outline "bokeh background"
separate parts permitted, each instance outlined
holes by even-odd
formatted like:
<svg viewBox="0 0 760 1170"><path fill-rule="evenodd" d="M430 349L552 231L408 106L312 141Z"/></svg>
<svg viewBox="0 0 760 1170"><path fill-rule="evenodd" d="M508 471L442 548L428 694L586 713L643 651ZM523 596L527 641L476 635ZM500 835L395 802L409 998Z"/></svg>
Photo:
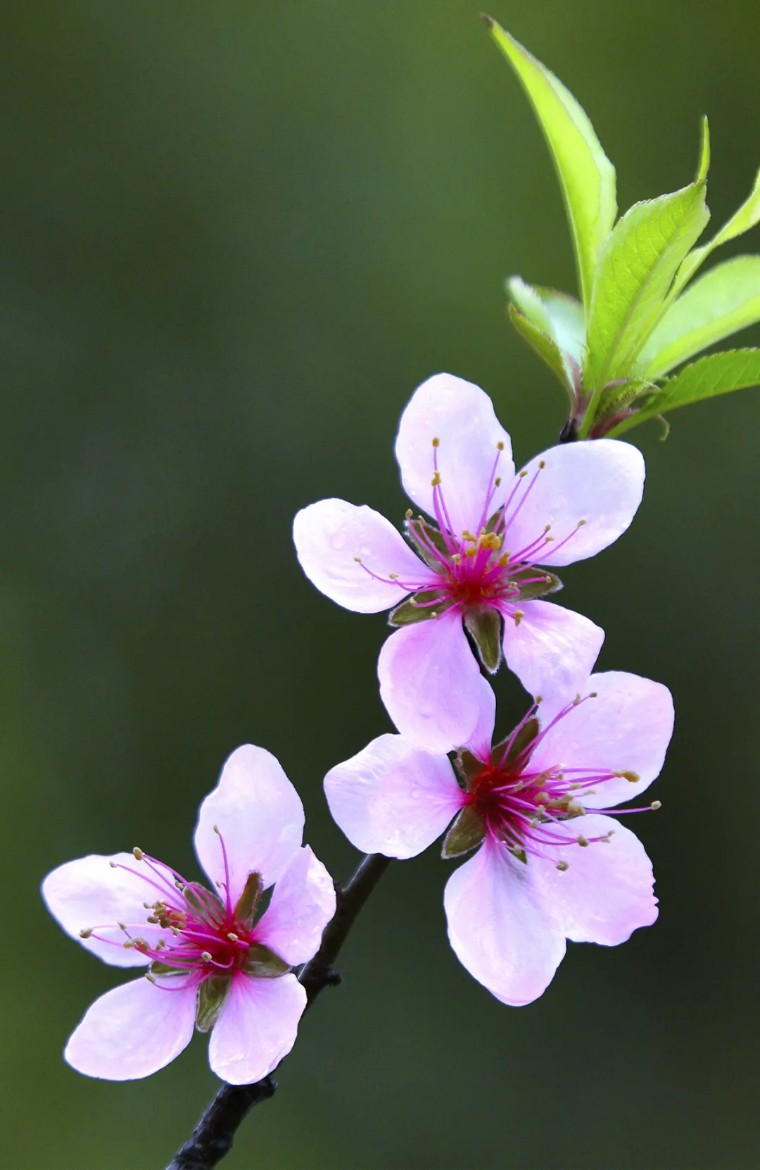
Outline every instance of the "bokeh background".
<svg viewBox="0 0 760 1170"><path fill-rule="evenodd" d="M398 415L412 389L430 373L447 369L489 388L522 460L553 442L563 420L562 394L505 323L502 279L510 273L571 290L575 277L562 207L546 150L524 97L467 0L219 2L38 0L5 8L2 40L4 368L0 753L4 832L2 1162L15 1170L123 1170L164 1165L215 1088L201 1038L172 1066L146 1082L115 1086L81 1078L63 1065L60 1049L88 1003L120 978L69 942L41 908L37 884L54 864L85 853L140 845L193 873L190 835L197 807L231 748L249 740L275 751L305 800L309 840L337 877L349 874L356 856L328 819L320 791L324 772L388 727L373 675L385 621L340 611L305 582L291 549L290 522L298 507L321 496L340 495L400 518L405 506L391 452ZM343 953L344 984L309 1013L275 1099L249 1118L225 1167L321 1170L643 1170L743 1170L757 1165L757 845L753 802L758 779L758 391L674 415L671 440L661 445L655 425L633 435L648 457L647 497L632 531L599 559L565 572L565 600L608 629L601 665L656 676L675 691L678 728L658 791L664 811L636 822L656 866L662 918L620 949L574 946L542 1001L517 1011L499 1005L459 967L446 942L440 894L448 871L434 852L390 870ZM760 159L759 7L744 0L498 3L492 13L564 79L588 111L619 174L620 206L685 185L695 169L700 114L709 113L714 142L709 201L719 224L746 195ZM758 233L724 252L760 248ZM522 705L501 679L506 706Z"/></svg>

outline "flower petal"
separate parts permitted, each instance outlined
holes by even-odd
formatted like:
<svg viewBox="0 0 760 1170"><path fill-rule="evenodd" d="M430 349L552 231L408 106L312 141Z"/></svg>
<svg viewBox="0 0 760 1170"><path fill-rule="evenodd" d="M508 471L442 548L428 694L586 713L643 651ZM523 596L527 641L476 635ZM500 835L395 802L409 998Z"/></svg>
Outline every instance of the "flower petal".
<svg viewBox="0 0 760 1170"><path fill-rule="evenodd" d="M437 575L417 557L394 526L382 515L367 506L356 506L339 499L326 499L313 504L300 511L294 519L293 534L298 559L307 577L324 594L336 603L356 612L371 613L388 609L400 602L406 595L438 580Z"/></svg>
<svg viewBox="0 0 760 1170"><path fill-rule="evenodd" d="M149 883L151 879L161 882L145 861L138 862L130 852L112 855L91 855L65 863L49 873L42 883L42 893L48 908L67 934L108 964L125 968L145 965L150 961L135 949L124 945L130 938L139 937L153 945L168 932L148 923L145 904L161 897L161 892ZM159 863L152 863L167 880L167 893L174 890L174 872ZM80 931L95 929L99 937L81 938Z"/></svg>
<svg viewBox="0 0 760 1170"><path fill-rule="evenodd" d="M630 799L647 788L660 773L673 729L674 715L672 698L667 688L660 683L625 672L605 672L591 676L584 687L583 694L594 694L558 720L537 745L531 763L540 769L557 765L594 770L627 771L640 777L635 783L624 777L603 781L595 791L578 796L587 808L608 808ZM547 725L564 704L553 690L541 705L539 716L543 727Z"/></svg>
<svg viewBox="0 0 760 1170"><path fill-rule="evenodd" d="M244 745L233 752L225 763L217 786L201 803L195 834L195 849L201 864L211 879L223 887L229 882L229 894L233 905L240 895L251 872L259 872L266 887L277 881L301 844L304 824L303 807L299 797L276 758L265 749L251 745ZM225 872L225 852L229 873Z"/></svg>
<svg viewBox="0 0 760 1170"><path fill-rule="evenodd" d="M188 987L178 990L167 990L157 987L146 978L139 978L115 988L96 1000L70 1038L64 1054L68 1063L78 1071L88 1076L117 1081L135 1079L152 1074L172 1061L187 1045L192 1037L195 1021L196 987Z"/></svg>
<svg viewBox="0 0 760 1170"><path fill-rule="evenodd" d="M510 855L503 846L488 839L475 856L463 864L448 881L444 896L449 938L456 955L471 974L502 1002L516 1007L533 1001L546 989L565 953L565 938L545 912L533 889L533 863L524 864Z"/></svg>
<svg viewBox="0 0 760 1170"><path fill-rule="evenodd" d="M458 613L449 611L432 620L399 629L388 638L381 651L378 664L381 697L391 718L400 732L431 751L447 751L468 742L482 716L484 706L490 704L488 683L482 678L478 664L470 648Z"/></svg>
<svg viewBox="0 0 760 1170"><path fill-rule="evenodd" d="M234 979L225 999L220 1016L210 1035L209 1060L212 1070L223 1080L232 1084L246 1084L260 1080L269 1073L292 1048L296 1038L298 1023L306 1005L306 993L293 974L288 974L278 978L252 978L241 975Z"/></svg>
<svg viewBox="0 0 760 1170"><path fill-rule="evenodd" d="M549 689L562 695L574 697L586 682L599 654L604 637L604 631L587 618L566 608L548 602L532 600L521 603L522 618L517 623L508 611L504 620L504 652L508 667L512 670L529 693L535 697Z"/></svg>
<svg viewBox="0 0 760 1170"><path fill-rule="evenodd" d="M645 474L643 457L636 447L616 440L603 439L590 442L581 442L559 445L536 457L526 465L522 491L518 492L508 510L505 548L513 554L534 542L550 524L552 542L546 550L532 557L533 563L549 566L562 566L593 556L616 540L629 526L641 501ZM513 522L508 519L518 509ZM586 522L577 529L580 520Z"/></svg>
<svg viewBox="0 0 760 1170"><path fill-rule="evenodd" d="M651 863L641 843L635 835L611 817L595 814L574 818L569 826L575 835L580 834L592 843L584 848L575 843L550 849L552 860L568 862L568 869L561 873L551 862L531 859L529 863L534 870L534 886L536 894L563 933L572 941L616 945L625 941L635 929L653 924L657 917L657 901L652 892L654 880ZM615 833L608 842L593 840L611 831Z"/></svg>
<svg viewBox="0 0 760 1170"><path fill-rule="evenodd" d="M374 740L354 757L332 768L325 778L325 792L332 816L353 845L367 853L379 852L386 856L405 859L419 854L442 834L463 803L463 795L445 753L429 753L402 736L387 734Z"/></svg>
<svg viewBox="0 0 760 1170"><path fill-rule="evenodd" d="M476 385L449 374L437 374L417 388L402 415L395 448L404 487L410 498L430 516L436 517L432 483L435 470L433 440L438 440L437 461L442 493L453 531L460 535L465 528L476 532L504 502L514 473L510 438L496 418L490 398ZM502 483L494 485L494 477L500 477Z"/></svg>
<svg viewBox="0 0 760 1170"><path fill-rule="evenodd" d="M269 906L255 928L255 940L267 946L289 965L304 963L316 953L325 927L335 913L336 900L333 880L322 863L318 860L308 846L304 846L294 856L287 869L275 886Z"/></svg>

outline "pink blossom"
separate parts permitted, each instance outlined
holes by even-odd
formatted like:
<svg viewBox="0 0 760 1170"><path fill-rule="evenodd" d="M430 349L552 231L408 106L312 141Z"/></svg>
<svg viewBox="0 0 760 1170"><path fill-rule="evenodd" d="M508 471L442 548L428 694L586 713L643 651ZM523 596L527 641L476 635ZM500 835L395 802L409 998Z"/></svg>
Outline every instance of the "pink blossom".
<svg viewBox="0 0 760 1170"><path fill-rule="evenodd" d="M210 1032L210 1067L221 1079L234 1084L254 1082L269 1073L292 1048L307 997L290 967L312 958L336 906L333 884L325 868L302 842L304 816L301 801L277 760L262 748L249 745L238 748L227 760L216 788L202 801L194 838L197 856L211 882L209 887L185 879L174 869L139 850L110 856L92 855L63 864L48 875L42 886L45 903L67 933L111 966L148 968L144 976L109 991L91 1006L69 1040L64 1056L75 1069L88 1075L115 1081L143 1077L165 1066L187 1046L195 1028ZM261 896L276 883L267 909L260 914Z"/></svg>
<svg viewBox="0 0 760 1170"><path fill-rule="evenodd" d="M407 511L406 541L388 520L370 508L335 499L322 500L297 513L293 534L300 563L309 579L333 601L357 612L377 612L393 607L389 622L398 627L381 650L378 668L382 700L399 730L429 746L450 747L467 739L481 714L480 668L468 645L467 630L486 669L494 672L502 657L532 695L549 676L572 695L590 674L601 647L604 632L586 617L539 599L561 587L560 579L540 566L555 568L592 556L616 540L628 527L642 498L644 462L636 447L612 440L573 443L550 448L515 475L509 436L496 419L490 399L479 387L448 374L438 374L417 388L402 416L395 448L404 488L414 503L436 523Z"/></svg>
<svg viewBox="0 0 760 1170"><path fill-rule="evenodd" d="M465 968L502 1002L520 1006L542 995L564 955L567 940L613 945L626 941L634 929L653 923L657 915L651 863L636 836L608 814L613 807L644 791L660 772L672 731L674 709L666 687L631 674L611 672L590 677L584 695L564 704L553 697L534 704L509 737L492 747L495 701L452 764L443 752L426 750L404 735L382 735L354 757L330 770L324 782L331 814L350 841L360 849L398 858L415 857L449 827L442 849L446 859L478 849L448 880L444 897L450 943Z"/></svg>

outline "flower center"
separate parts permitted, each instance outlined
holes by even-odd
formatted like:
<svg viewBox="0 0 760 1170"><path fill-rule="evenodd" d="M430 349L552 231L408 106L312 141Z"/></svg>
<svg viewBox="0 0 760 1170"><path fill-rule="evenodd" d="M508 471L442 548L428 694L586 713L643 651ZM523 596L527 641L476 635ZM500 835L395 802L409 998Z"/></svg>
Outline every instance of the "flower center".
<svg viewBox="0 0 760 1170"><path fill-rule="evenodd" d="M444 846L444 855L453 856L476 845L486 836L501 842L519 860L527 862L529 855L552 859L552 849L570 845L584 847L609 840L614 830L590 838L572 829L570 822L586 813L584 797L598 792L606 782L621 778L636 782L640 778L633 772L591 767L570 767L560 763L540 769L531 766L531 758L548 731L582 703L596 697L591 693L583 699L579 697L557 714L543 730L536 719L538 703L532 707L507 740L493 747L486 759L479 759L466 750L458 752L456 762L465 790L463 811L454 823ZM660 802L656 801L644 808L624 810L594 807L592 812L604 814L614 811L618 814L660 808ZM554 861L561 870L568 869L568 861Z"/></svg>

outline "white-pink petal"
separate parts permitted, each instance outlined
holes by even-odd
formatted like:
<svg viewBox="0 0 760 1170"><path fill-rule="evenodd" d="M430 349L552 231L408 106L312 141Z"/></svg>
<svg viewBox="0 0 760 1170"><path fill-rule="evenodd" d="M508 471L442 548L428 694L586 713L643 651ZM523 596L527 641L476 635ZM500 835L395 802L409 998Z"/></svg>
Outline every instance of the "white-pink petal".
<svg viewBox="0 0 760 1170"><path fill-rule="evenodd" d="M336 900L333 880L323 865L315 856L310 847L304 846L295 854L288 867L275 886L269 906L256 926L255 940L267 946L289 965L304 963L316 953L325 927L335 913Z"/></svg>
<svg viewBox="0 0 760 1170"><path fill-rule="evenodd" d="M149 961L136 948L123 946L130 937L138 937L153 945L168 932L146 922L149 912L143 904L160 899L162 887L165 897L175 889L172 871L160 863L155 863L155 867L164 878L166 886L145 861L138 862L130 852L112 855L91 855L62 864L46 876L42 886L42 893L49 910L67 934L108 964L126 968L146 965ZM94 929L99 937L81 938L80 931ZM161 888L157 889L149 883L152 879Z"/></svg>
<svg viewBox="0 0 760 1170"><path fill-rule="evenodd" d="M509 612L504 617L503 649L507 664L530 694L546 696L548 691L573 698L587 681L596 661L604 639L604 631L589 619L564 607L548 602L534 600L521 603L519 610L523 613L518 623Z"/></svg>
<svg viewBox="0 0 760 1170"><path fill-rule="evenodd" d="M462 806L464 794L458 785L448 758L441 752L428 752L402 736L387 734L374 740L358 754L330 770L325 778L325 792L332 816L351 843L364 852L404 859L418 855L441 835Z"/></svg>
<svg viewBox="0 0 760 1170"><path fill-rule="evenodd" d="M536 897L543 904L544 912L569 939L575 942L591 942L604 945L617 945L627 940L635 929L653 924L657 917L657 900L652 893L654 880L651 863L641 843L634 834L612 818L597 813L576 818L562 828L591 842L583 848L576 843L547 849L552 861L530 858L528 863L532 870ZM555 861L565 861L569 866L564 872L556 870ZM608 842L593 839L606 836L611 830L614 834Z"/></svg>
<svg viewBox="0 0 760 1170"><path fill-rule="evenodd" d="M477 661L470 648L458 613L449 611L437 618L397 629L385 642L379 655L378 670L381 698L391 718L400 732L431 751L447 751L467 743L482 717L484 707L490 704L488 683L482 678Z"/></svg>
<svg viewBox="0 0 760 1170"><path fill-rule="evenodd" d="M505 537L505 547L512 555L535 541L549 524L552 542L545 551L532 557L534 563L549 566L562 566L593 556L616 540L629 526L641 501L645 475L644 459L636 447L616 440L602 439L593 441L562 444L546 451L527 464L521 487L507 513L516 517L508 526Z"/></svg>
<svg viewBox="0 0 760 1170"><path fill-rule="evenodd" d="M538 768L557 766L631 772L639 777L635 783L624 777L607 780L592 791L584 792L580 798L587 808L608 808L630 799L647 788L660 773L673 730L674 715L672 698L667 688L660 683L625 672L603 672L591 676L583 687L582 695L596 694L568 712L546 733L533 754L531 766ZM548 694L539 711L540 722L546 727L562 707L575 696L571 689L562 698L555 692Z"/></svg>
<svg viewBox="0 0 760 1170"><path fill-rule="evenodd" d="M434 457L436 453L441 489L453 531L459 535L465 528L476 532L506 500L506 488L514 473L510 438L496 418L490 398L476 385L449 374L437 374L417 388L402 415L395 448L404 487L410 498L430 516L435 516L432 482L435 470ZM494 477L500 477L501 484L493 486ZM439 441L434 453L434 439Z"/></svg>
<svg viewBox="0 0 760 1170"><path fill-rule="evenodd" d="M233 752L225 763L217 786L201 803L195 834L195 848L201 864L211 879L223 887L228 882L233 905L239 897L251 872L259 872L266 888L278 880L301 844L304 824L303 806L294 788L276 758L263 748L245 744ZM229 873L225 873L225 851Z"/></svg>
<svg viewBox="0 0 760 1170"><path fill-rule="evenodd" d="M211 1031L209 1049L209 1060L212 1070L223 1080L232 1084L245 1084L257 1081L271 1072L291 1049L296 1039L298 1023L306 1005L306 993L293 974L276 978L251 978L241 975L234 978L217 1021Z"/></svg>
<svg viewBox="0 0 760 1170"><path fill-rule="evenodd" d="M474 857L464 863L450 878L445 889L444 900L450 942L458 958L471 974L502 1002L516 1007L537 999L548 986L566 951L565 937L547 915L533 888L530 860L527 866L511 856L502 845L488 839Z"/></svg>
<svg viewBox="0 0 760 1170"><path fill-rule="evenodd" d="M307 577L324 594L339 605L356 612L371 613L386 610L401 602L407 594L436 581L436 575L414 553L394 526L383 516L366 505L356 506L340 499L325 499L300 510L294 519L293 534L298 559Z"/></svg>
<svg viewBox="0 0 760 1170"><path fill-rule="evenodd" d="M139 978L107 992L92 1005L70 1038L64 1053L66 1061L78 1071L91 1077L119 1081L139 1078L152 1074L172 1061L187 1045L192 1037L195 1021L196 989L163 990L144 978Z"/></svg>

